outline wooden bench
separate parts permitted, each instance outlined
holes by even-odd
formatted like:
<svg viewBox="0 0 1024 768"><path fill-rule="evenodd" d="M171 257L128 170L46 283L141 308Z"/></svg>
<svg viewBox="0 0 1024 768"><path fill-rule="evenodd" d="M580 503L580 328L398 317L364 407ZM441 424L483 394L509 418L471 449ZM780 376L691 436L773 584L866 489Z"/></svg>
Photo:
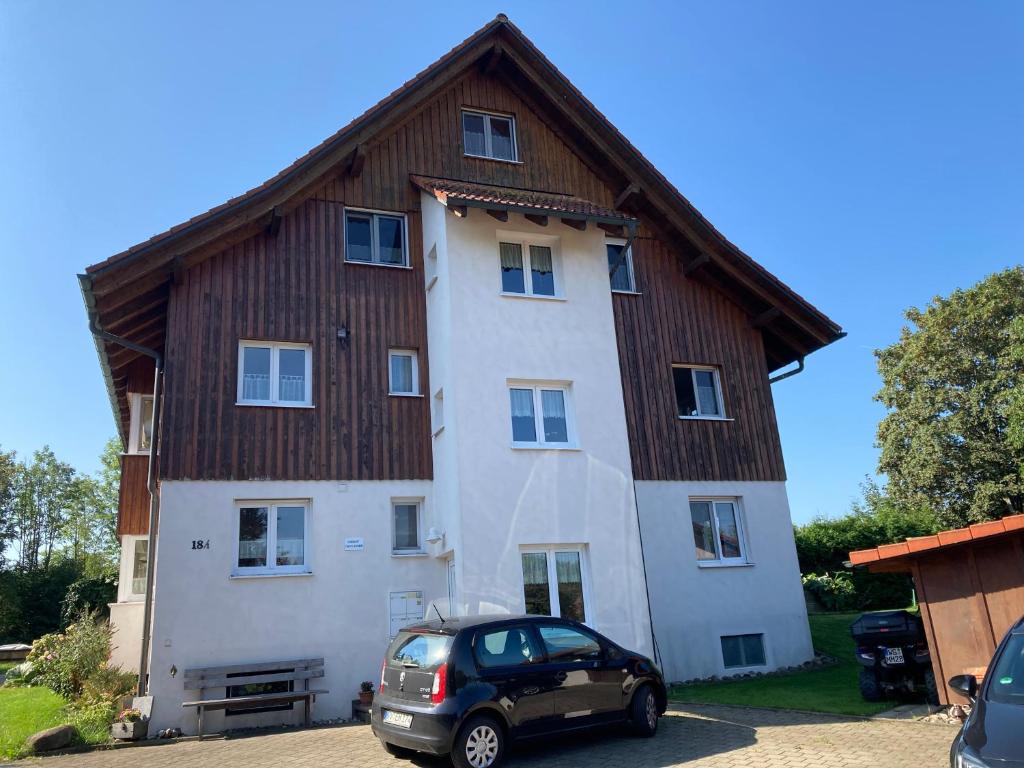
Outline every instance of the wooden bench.
<svg viewBox="0 0 1024 768"><path fill-rule="evenodd" d="M303 701L305 705L305 725L309 726L311 722L311 706L318 694L328 694L327 690L310 688L310 679L324 677L324 658L269 662L202 668L185 669L183 684L186 690L199 690L200 694L199 700L182 702L182 707L196 707L198 711L198 734L201 740L203 733L202 723L204 711L292 703ZM288 682L292 690L286 691L228 697L228 687ZM224 689L224 698L204 698L205 692L211 689Z"/></svg>

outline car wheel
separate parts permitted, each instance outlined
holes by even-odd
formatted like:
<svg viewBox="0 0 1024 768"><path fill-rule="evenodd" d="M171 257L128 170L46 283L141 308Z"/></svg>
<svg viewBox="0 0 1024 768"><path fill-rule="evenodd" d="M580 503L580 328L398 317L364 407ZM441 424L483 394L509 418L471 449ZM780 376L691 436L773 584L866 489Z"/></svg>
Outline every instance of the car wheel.
<svg viewBox="0 0 1024 768"><path fill-rule="evenodd" d="M383 739L379 739L383 748L388 754L398 758L411 758L415 753L415 751L392 744Z"/></svg>
<svg viewBox="0 0 1024 768"><path fill-rule="evenodd" d="M930 669L924 673L924 686L926 703L936 706L939 705L939 694L936 679L933 671Z"/></svg>
<svg viewBox="0 0 1024 768"><path fill-rule="evenodd" d="M859 687L863 700L870 702L877 702L883 700L883 693L875 672L872 670L861 668L859 671Z"/></svg>
<svg viewBox="0 0 1024 768"><path fill-rule="evenodd" d="M485 715L478 715L469 719L463 726L455 740L451 755L452 762L456 768L495 768L502 762L505 746L505 733L495 719Z"/></svg>
<svg viewBox="0 0 1024 768"><path fill-rule="evenodd" d="M648 685L643 685L634 695L630 707L630 720L633 730L638 736L651 737L656 734L659 718L657 700L653 689Z"/></svg>

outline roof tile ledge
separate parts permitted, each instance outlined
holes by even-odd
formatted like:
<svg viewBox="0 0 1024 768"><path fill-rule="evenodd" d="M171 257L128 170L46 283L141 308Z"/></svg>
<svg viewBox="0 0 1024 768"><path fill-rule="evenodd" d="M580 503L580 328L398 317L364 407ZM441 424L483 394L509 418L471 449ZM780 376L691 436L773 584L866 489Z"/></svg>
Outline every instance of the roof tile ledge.
<svg viewBox="0 0 1024 768"><path fill-rule="evenodd" d="M933 536L911 537L902 542L880 545L874 548L852 551L848 554L852 566L873 565L886 560L896 560L909 555L914 555L937 549L1024 530L1024 514L1017 514L997 520L974 524L968 527L940 532Z"/></svg>

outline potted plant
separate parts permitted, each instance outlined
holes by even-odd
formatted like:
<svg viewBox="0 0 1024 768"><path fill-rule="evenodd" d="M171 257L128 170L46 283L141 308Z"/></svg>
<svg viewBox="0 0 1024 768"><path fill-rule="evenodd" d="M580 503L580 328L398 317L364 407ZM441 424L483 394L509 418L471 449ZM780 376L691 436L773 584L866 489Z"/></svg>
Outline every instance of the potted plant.
<svg viewBox="0 0 1024 768"><path fill-rule="evenodd" d="M374 696L374 685L372 681L365 681L360 683L359 698L360 703L365 706L371 706Z"/></svg>
<svg viewBox="0 0 1024 768"><path fill-rule="evenodd" d="M148 719L143 718L141 711L136 708L129 708L121 712L111 727L111 734L113 738L121 740L137 740L145 737L148 729Z"/></svg>

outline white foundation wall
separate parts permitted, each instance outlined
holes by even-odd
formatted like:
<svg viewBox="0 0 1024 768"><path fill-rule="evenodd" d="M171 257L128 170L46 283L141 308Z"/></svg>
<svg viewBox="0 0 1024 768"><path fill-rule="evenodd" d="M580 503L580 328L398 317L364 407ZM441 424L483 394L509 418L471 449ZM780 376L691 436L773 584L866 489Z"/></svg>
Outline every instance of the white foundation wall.
<svg viewBox="0 0 1024 768"><path fill-rule="evenodd" d="M793 536L785 482L664 482L644 481L636 483L654 628L664 673L669 682L765 670L800 664L814 657ZM689 505L690 497L738 498L745 535L748 566L702 567L697 562ZM724 635L764 634L766 667L724 668L720 638Z"/></svg>
<svg viewBox="0 0 1024 768"><path fill-rule="evenodd" d="M500 223L480 209L470 209L466 218L444 213L439 203L423 197L425 242L444 243L438 254L440 291L429 302L450 302L448 325L430 329L431 377L444 377L446 417L445 432L435 442L435 483L457 488L455 551L458 607L467 614L524 611L521 548L535 545L581 545L585 551L584 576L587 622L619 643L649 654L651 643L605 245L605 233L591 225L582 233L552 217L544 228L515 213ZM513 449L508 388L510 380L571 382L571 406L579 450ZM501 295L500 240L532 241L553 247L561 299L526 298ZM444 238L428 236L444 222Z"/></svg>
<svg viewBox="0 0 1024 768"><path fill-rule="evenodd" d="M182 709L181 701L199 699L198 692L182 689L185 668L324 657L326 676L311 685L331 692L316 699L314 719L348 717L361 680L377 680L389 633L389 592L422 589L426 602L446 595L444 562L430 556L392 556L391 551L391 498L422 498L423 531L434 524L430 481L339 482L211 481L164 481L161 486L161 510L156 562L155 605L151 658L150 689L155 698L152 730L178 726L186 733L196 733L196 709ZM310 499L307 551L312 570L310 575L231 577L237 549L236 504L238 500ZM204 716L204 731L301 721L301 704L292 711L229 717L215 711ZM344 551L345 538L363 538L363 551ZM209 549L192 550L192 540L209 541Z"/></svg>

